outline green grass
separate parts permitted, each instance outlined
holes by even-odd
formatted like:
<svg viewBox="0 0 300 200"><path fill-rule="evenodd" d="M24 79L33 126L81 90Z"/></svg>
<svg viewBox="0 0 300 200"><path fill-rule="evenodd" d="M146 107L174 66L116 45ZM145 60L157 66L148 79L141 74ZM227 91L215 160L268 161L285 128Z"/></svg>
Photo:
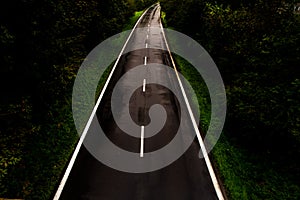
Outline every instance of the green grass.
<svg viewBox="0 0 300 200"><path fill-rule="evenodd" d="M32 111L32 106L27 98L22 99L18 106L12 105L1 105L0 109L8 110L7 116L0 116L14 119L7 130L4 131L0 130L3 137L0 137L0 197L11 198L24 198L28 200L35 199L49 199L58 186L61 177L79 138L73 121L71 95L66 95L65 97L56 101L47 114L47 120L40 124L34 124L31 119ZM95 96L98 97L111 70L113 62L104 72L99 81ZM135 12L123 29L131 29L143 11ZM68 80L68 84L71 88L74 78ZM67 70L63 72L69 75L73 73ZM21 120L21 124L17 123Z"/></svg>
<svg viewBox="0 0 300 200"><path fill-rule="evenodd" d="M24 193L28 192L28 195L26 199L49 199L49 198L55 190L60 180L60 176L66 164L68 163L69 157L72 153L77 141L78 136L74 125L71 108L71 102L65 102L57 101L58 105L54 105L51 114L49 122L41 127L40 134L34 137L34 143L29 143L27 149L27 153L24 157L27 167L26 171L29 175L24 180L31 184L25 184L25 189L23 185Z"/></svg>
<svg viewBox="0 0 300 200"><path fill-rule="evenodd" d="M179 56L175 55L174 56L177 64L180 71L180 72L190 84L195 93L197 97L197 99L192 99L194 103L198 103L199 105L200 118L201 128L203 132L206 132L210 122L210 116L211 110L210 103L210 99L208 90L204 81L197 71L189 63Z"/></svg>
<svg viewBox="0 0 300 200"><path fill-rule="evenodd" d="M233 140L230 139L223 133L212 152L212 156L218 172L223 182L223 184L227 192L229 199L236 200L252 200L267 199L272 200L291 199L295 200L300 198L300 187L296 180L290 180L292 179L277 171L275 167L261 155L254 155L236 144ZM207 130L210 119L210 103L207 89L196 69L191 66L188 62L176 55L174 57L180 71L189 82L193 88L197 96L200 108L201 117L200 128L205 131Z"/></svg>
<svg viewBox="0 0 300 200"><path fill-rule="evenodd" d="M61 173L71 154L78 138L73 121L71 107L71 102L59 100L51 108L48 113L47 120L41 124L33 124L30 117L32 107L28 104L22 108L12 108L14 112L20 112L19 116L23 116L22 125L15 123L13 129L7 129L5 134L10 134L0 138L0 143L7 142L7 147L1 148L2 151L7 149L14 153L17 147L18 153L11 156L16 163L9 161L0 168L6 170L1 175L0 186L0 197L13 198L38 199L49 199L56 187L60 178ZM0 155L1 160L8 158L9 154ZM27 103L29 101L23 100Z"/></svg>
<svg viewBox="0 0 300 200"><path fill-rule="evenodd" d="M112 63L106 68L102 75L100 79L96 90L95 99L97 100L107 79L115 63L115 61ZM143 13L145 11L135 11L134 14L124 26L123 31L131 30L132 29L139 18ZM121 42L122 40L123 42L124 38L119 38ZM125 33L124 35L121 36L125 36Z"/></svg>
<svg viewBox="0 0 300 200"><path fill-rule="evenodd" d="M97 87L95 96L95 100L97 100L107 79L115 63L115 61L109 65L105 70L102 75L100 79ZM141 15L142 15L144 11L135 11L134 14L124 26L123 31L127 31L132 29ZM125 39L123 38L119 38L120 41L122 41ZM121 36L124 37L125 35L125 34Z"/></svg>
<svg viewBox="0 0 300 200"><path fill-rule="evenodd" d="M95 97L95 101L97 101L97 99L98 99L104 85L114 65L114 63L113 63L108 67L106 68L101 77L98 84L96 91Z"/></svg>
<svg viewBox="0 0 300 200"><path fill-rule="evenodd" d="M290 179L277 171L272 165L273 164L266 161L265 162L263 157L259 155L254 156L240 147L239 148L233 145L235 144L223 135L213 150L213 156L216 162L221 175L223 179L223 182L228 192L230 199L271 199L269 200L278 199L299 199L300 193L299 194L300 189L296 182Z"/></svg>
<svg viewBox="0 0 300 200"><path fill-rule="evenodd" d="M139 18L143 13L145 11L136 11L133 16L132 16L128 22L124 27L123 30L126 31L124 30L128 30L132 29L135 24Z"/></svg>
<svg viewBox="0 0 300 200"><path fill-rule="evenodd" d="M166 13L162 11L161 14L161 18L163 26L164 26L168 27L167 26Z"/></svg>

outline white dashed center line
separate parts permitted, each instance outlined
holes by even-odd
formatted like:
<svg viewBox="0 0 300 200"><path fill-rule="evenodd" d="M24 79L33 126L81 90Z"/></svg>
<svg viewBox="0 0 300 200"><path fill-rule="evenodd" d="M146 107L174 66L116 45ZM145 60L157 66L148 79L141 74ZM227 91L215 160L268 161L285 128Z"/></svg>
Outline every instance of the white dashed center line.
<svg viewBox="0 0 300 200"><path fill-rule="evenodd" d="M143 92L145 92L146 84L146 79L144 79L143 82Z"/></svg>
<svg viewBox="0 0 300 200"><path fill-rule="evenodd" d="M148 48L148 43L146 43L146 48Z"/></svg>
<svg viewBox="0 0 300 200"><path fill-rule="evenodd" d="M140 157L142 158L144 155L144 126L141 126L141 136L140 151Z"/></svg>
<svg viewBox="0 0 300 200"><path fill-rule="evenodd" d="M144 65L147 65L147 57L145 55L144 60Z"/></svg>

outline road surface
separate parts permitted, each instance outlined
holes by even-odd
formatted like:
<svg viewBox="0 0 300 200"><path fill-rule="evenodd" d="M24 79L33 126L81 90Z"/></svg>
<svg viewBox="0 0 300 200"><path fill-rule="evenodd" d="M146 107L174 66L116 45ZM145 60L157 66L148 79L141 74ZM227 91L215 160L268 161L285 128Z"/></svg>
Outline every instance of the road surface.
<svg viewBox="0 0 300 200"><path fill-rule="evenodd" d="M163 168L152 172L142 173L129 173L116 170L109 167L103 164L93 157L86 148L82 145L71 171L61 193L59 195L59 199L64 200L180 200L208 200L219 199L206 164L205 160L198 157L200 149L199 142L195 139L184 154L174 162ZM142 78L141 87L133 93L129 103L131 119L141 127L146 128L151 119L147 114L151 106L155 104L159 104L163 106L167 115L167 120L162 130L157 134L149 138L139 138L133 137L123 132L117 125L111 111L111 98L113 89L121 76L130 70L140 65L148 65L152 63L160 63L172 67L169 52L158 49L150 48L166 45L162 34L151 30L152 27L160 27L160 8L159 4L155 4L147 10L137 25L137 28L149 28L146 38L142 38L141 34L133 34L128 45L135 45L143 43L146 49L132 51L122 56L104 94L96 114L99 120L100 124L108 138L116 145L128 151L139 153L141 159L143 159L145 153L154 151L163 147L171 141L175 136L183 114L180 111L178 100L168 88L157 84L147 84L148 74L141 74ZM155 72L155 79L159 80L168 80L172 84L177 84L177 78L163 69ZM126 88L133 82L125 79L121 91L126 92ZM119 115L125 114L121 109Z"/></svg>

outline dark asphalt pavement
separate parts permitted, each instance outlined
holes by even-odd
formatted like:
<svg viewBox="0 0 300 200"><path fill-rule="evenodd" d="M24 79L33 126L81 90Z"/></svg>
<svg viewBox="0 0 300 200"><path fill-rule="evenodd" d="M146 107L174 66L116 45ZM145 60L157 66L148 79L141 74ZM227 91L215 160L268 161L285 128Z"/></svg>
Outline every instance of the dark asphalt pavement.
<svg viewBox="0 0 300 200"><path fill-rule="evenodd" d="M63 191L60 199L65 200L178 200L207 200L218 199L204 160L197 158L200 148L196 138L188 149L180 158L164 168L152 172L142 173L128 173L115 170L103 164L93 157L86 148L82 146ZM146 55L148 64L153 63L159 63L171 66L170 58L167 51L150 48L165 45L164 40L161 33L150 32L148 38L140 38L141 34L133 35L129 45L135 45L140 42L149 44L149 48L132 51L122 56L111 81L100 104L97 114L100 124L108 138L117 146L132 152L140 153L140 138L133 137L123 132L116 124L111 111L111 99L112 91L120 77L131 69L139 65L144 65ZM170 90L163 86L155 84L146 84L144 93L142 87L135 91L130 99L129 108L132 119L136 124L145 126L151 121L147 113L152 105L159 104L164 107L167 115L166 123L160 132L154 136L144 140L144 151L145 153L157 150L169 143L175 137L180 122L180 118L185 114L180 112L178 100ZM156 27L160 27L160 7L157 5L150 8L139 23L138 27ZM177 78L163 69L160 71L155 72L155 79L168 80L173 84L176 84ZM123 91L126 92L126 84L125 82ZM124 115L121 109L119 115ZM129 79L127 84L131 84Z"/></svg>

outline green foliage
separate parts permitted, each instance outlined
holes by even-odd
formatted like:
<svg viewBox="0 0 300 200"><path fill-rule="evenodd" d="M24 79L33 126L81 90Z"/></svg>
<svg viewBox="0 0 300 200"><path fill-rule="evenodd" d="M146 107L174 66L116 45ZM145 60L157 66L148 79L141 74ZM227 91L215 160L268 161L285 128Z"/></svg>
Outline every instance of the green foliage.
<svg viewBox="0 0 300 200"><path fill-rule="evenodd" d="M163 25L166 27L167 27L166 14L166 13L162 11L161 13L161 17Z"/></svg>
<svg viewBox="0 0 300 200"><path fill-rule="evenodd" d="M188 62L179 56L175 55L174 57L176 61L178 69L180 72L185 78L189 83L194 91L198 99L194 99L194 104L198 103L199 105L200 121L201 126L200 127L204 134L207 130L209 126L211 113L210 99L208 89L204 81L201 76L195 68Z"/></svg>
<svg viewBox="0 0 300 200"><path fill-rule="evenodd" d="M135 24L139 18L143 13L145 11L136 11L135 13L134 11L134 16L131 17L128 23L126 23L123 29L125 32L125 30L129 30L132 29Z"/></svg>
<svg viewBox="0 0 300 200"><path fill-rule="evenodd" d="M40 128L39 126L29 123L29 120L31 120L32 105L29 104L29 99L24 98L17 104L10 104L6 107L5 105L1 105L1 112L0 119L1 127L0 131L1 135L0 142L1 140L0 147L1 151L0 152L0 195L2 195L10 192L10 187L7 187L8 184L12 184L10 185L16 188L18 183L13 179L9 180L8 177L10 177L13 171L21 166L24 161L24 150L27 142L30 137L38 132ZM17 129L15 128L21 126L21 127Z"/></svg>
<svg viewBox="0 0 300 200"><path fill-rule="evenodd" d="M299 24L297 28L297 21L289 12L281 13L278 11L268 10L263 6L259 4L254 10L246 7L238 10L234 10L229 7L217 6L219 5L206 4L204 23L205 32L198 35L200 37L209 39L205 40L200 38L201 42L216 58L216 60L226 75L230 73L226 71L232 71L233 67L240 71L249 70L250 65L252 68L264 67L278 65L286 65L294 62L297 57L294 53L300 50L296 45L299 37ZM239 64L244 64L241 66L236 66L237 62Z"/></svg>
<svg viewBox="0 0 300 200"><path fill-rule="evenodd" d="M229 103L234 104L229 108L231 108L229 117L236 122L240 122L244 126L239 127L241 132L243 132L238 135L248 142L255 140L265 142L269 140L274 143L269 145L277 145L276 140L280 143L287 139L299 140L296 133L299 129L299 119L296 114L300 111L297 105L299 105L299 99L295 98L299 90L299 79L296 79L289 84L267 85L262 82L267 78L256 73L245 73L240 76L232 87L228 88ZM261 144L264 148L268 148L268 143ZM273 149L277 147L274 146Z"/></svg>
<svg viewBox="0 0 300 200"><path fill-rule="evenodd" d="M145 9L146 8L154 4L154 3L158 3L157 2L156 0L135 0L136 9L139 10Z"/></svg>
<svg viewBox="0 0 300 200"><path fill-rule="evenodd" d="M77 134L72 117L71 102L72 87L78 68L89 51L106 38L121 31L133 11L133 2L129 3L125 0L107 0L101 1L91 0L70 1L40 0L22 1L12 0L0 8L0 61L1 65L0 72L3 77L1 81L2 90L0 112L0 196L10 198L41 199L49 199L57 186L62 172L77 141Z"/></svg>
<svg viewBox="0 0 300 200"><path fill-rule="evenodd" d="M293 199L295 200L299 198L300 192L300 187L297 183L297 181L276 171L271 164L263 160L258 160L247 153L247 150L233 146L229 139L225 136L223 134L213 151L213 157L219 170L230 199L269 199Z"/></svg>
<svg viewBox="0 0 300 200"><path fill-rule="evenodd" d="M73 122L70 103L59 101L56 102L48 114L48 120L42 124L19 128L16 133L13 132L17 129L6 129L4 134L9 134L11 135L1 138L1 143L6 142L2 150L1 158L0 170L3 171L3 168L8 173L2 174L1 181L1 196L5 196L11 198L42 199L48 199L57 185L61 172L68 160L74 146L77 140L77 136ZM20 124L16 122L15 126L20 126ZM29 125L30 121L24 120ZM31 115L30 111L27 115Z"/></svg>
<svg viewBox="0 0 300 200"><path fill-rule="evenodd" d="M295 172L291 175L288 166L280 166L280 170L278 170L278 163L270 162L265 154L261 157L254 154L240 145L236 146L234 141L231 140L223 133L213 151L212 155L227 192L230 199L279 199L298 199L300 194L300 187L297 183L297 178L295 178ZM210 107L209 94L206 86L201 77L193 67L186 61L178 56L175 56L176 63L180 71L189 82L193 88L197 96L201 114L200 129L205 133L209 125L210 119ZM246 129L253 128L252 121L257 121L256 118L262 117L259 109L255 115L251 105L249 110L236 111L236 119L243 119L248 116L248 122L236 122L251 127L242 127ZM250 86L247 88L236 87L238 90L244 94L244 99L250 101L260 100L261 95L257 95L258 92L271 92L266 90L259 91L253 86L256 85L249 80L243 83ZM275 118L269 121L271 127L276 126L280 126L283 124L276 124L276 117L281 114L274 112L278 110L284 113L283 109L278 107L278 102L272 102L273 104L269 107L262 103L263 109L275 109L270 115ZM299 108L294 107L300 103L294 102L290 105L293 107L290 111L295 120L290 121L299 125L299 117L293 114L299 113ZM239 132L248 143L253 143L261 137L261 133L255 137L248 135L242 131ZM292 83L293 91L299 91L299 79ZM249 91L251 87L252 95L250 99L245 91ZM299 129L292 124L287 126L294 130ZM271 95L281 94L281 92L274 90ZM265 119L260 119L260 121L265 122L269 120L266 114ZM285 165L295 163L293 162L289 163L285 158ZM288 100L296 94L289 94ZM234 98L236 96L230 93L227 95ZM246 106L235 105L236 107L245 108ZM241 80L247 80L243 76ZM256 133L257 129L251 133ZM281 142L284 140L281 137ZM272 116L271 114L278 114ZM254 74L252 76L258 76Z"/></svg>
<svg viewBox="0 0 300 200"><path fill-rule="evenodd" d="M108 67L107 67L101 77L97 86L97 88L95 94L95 100L96 102L99 97L103 87L108 77L111 72L112 69L114 65L114 63L113 63Z"/></svg>
<svg viewBox="0 0 300 200"><path fill-rule="evenodd" d="M230 197L234 199L299 199L300 193L299 183L300 169L296 162L300 155L299 146L300 134L299 123L299 72L300 50L299 46L300 26L299 15L294 15L292 7L294 2L290 1L250 1L246 0L228 1L205 1L187 0L183 1L174 0L161 2L162 8L166 13L166 24L194 38L210 53L217 65L225 82L228 101L228 107L227 118L223 137L219 142L213 154ZM193 72L183 69L190 76L194 76ZM189 66L178 61L184 69ZM197 82L198 78L194 77L191 82ZM201 120L202 129L205 129L205 124ZM204 100L198 96L200 103ZM205 119L209 121L206 115L202 115ZM199 82L200 90L203 83ZM205 99L204 106L208 103Z"/></svg>

